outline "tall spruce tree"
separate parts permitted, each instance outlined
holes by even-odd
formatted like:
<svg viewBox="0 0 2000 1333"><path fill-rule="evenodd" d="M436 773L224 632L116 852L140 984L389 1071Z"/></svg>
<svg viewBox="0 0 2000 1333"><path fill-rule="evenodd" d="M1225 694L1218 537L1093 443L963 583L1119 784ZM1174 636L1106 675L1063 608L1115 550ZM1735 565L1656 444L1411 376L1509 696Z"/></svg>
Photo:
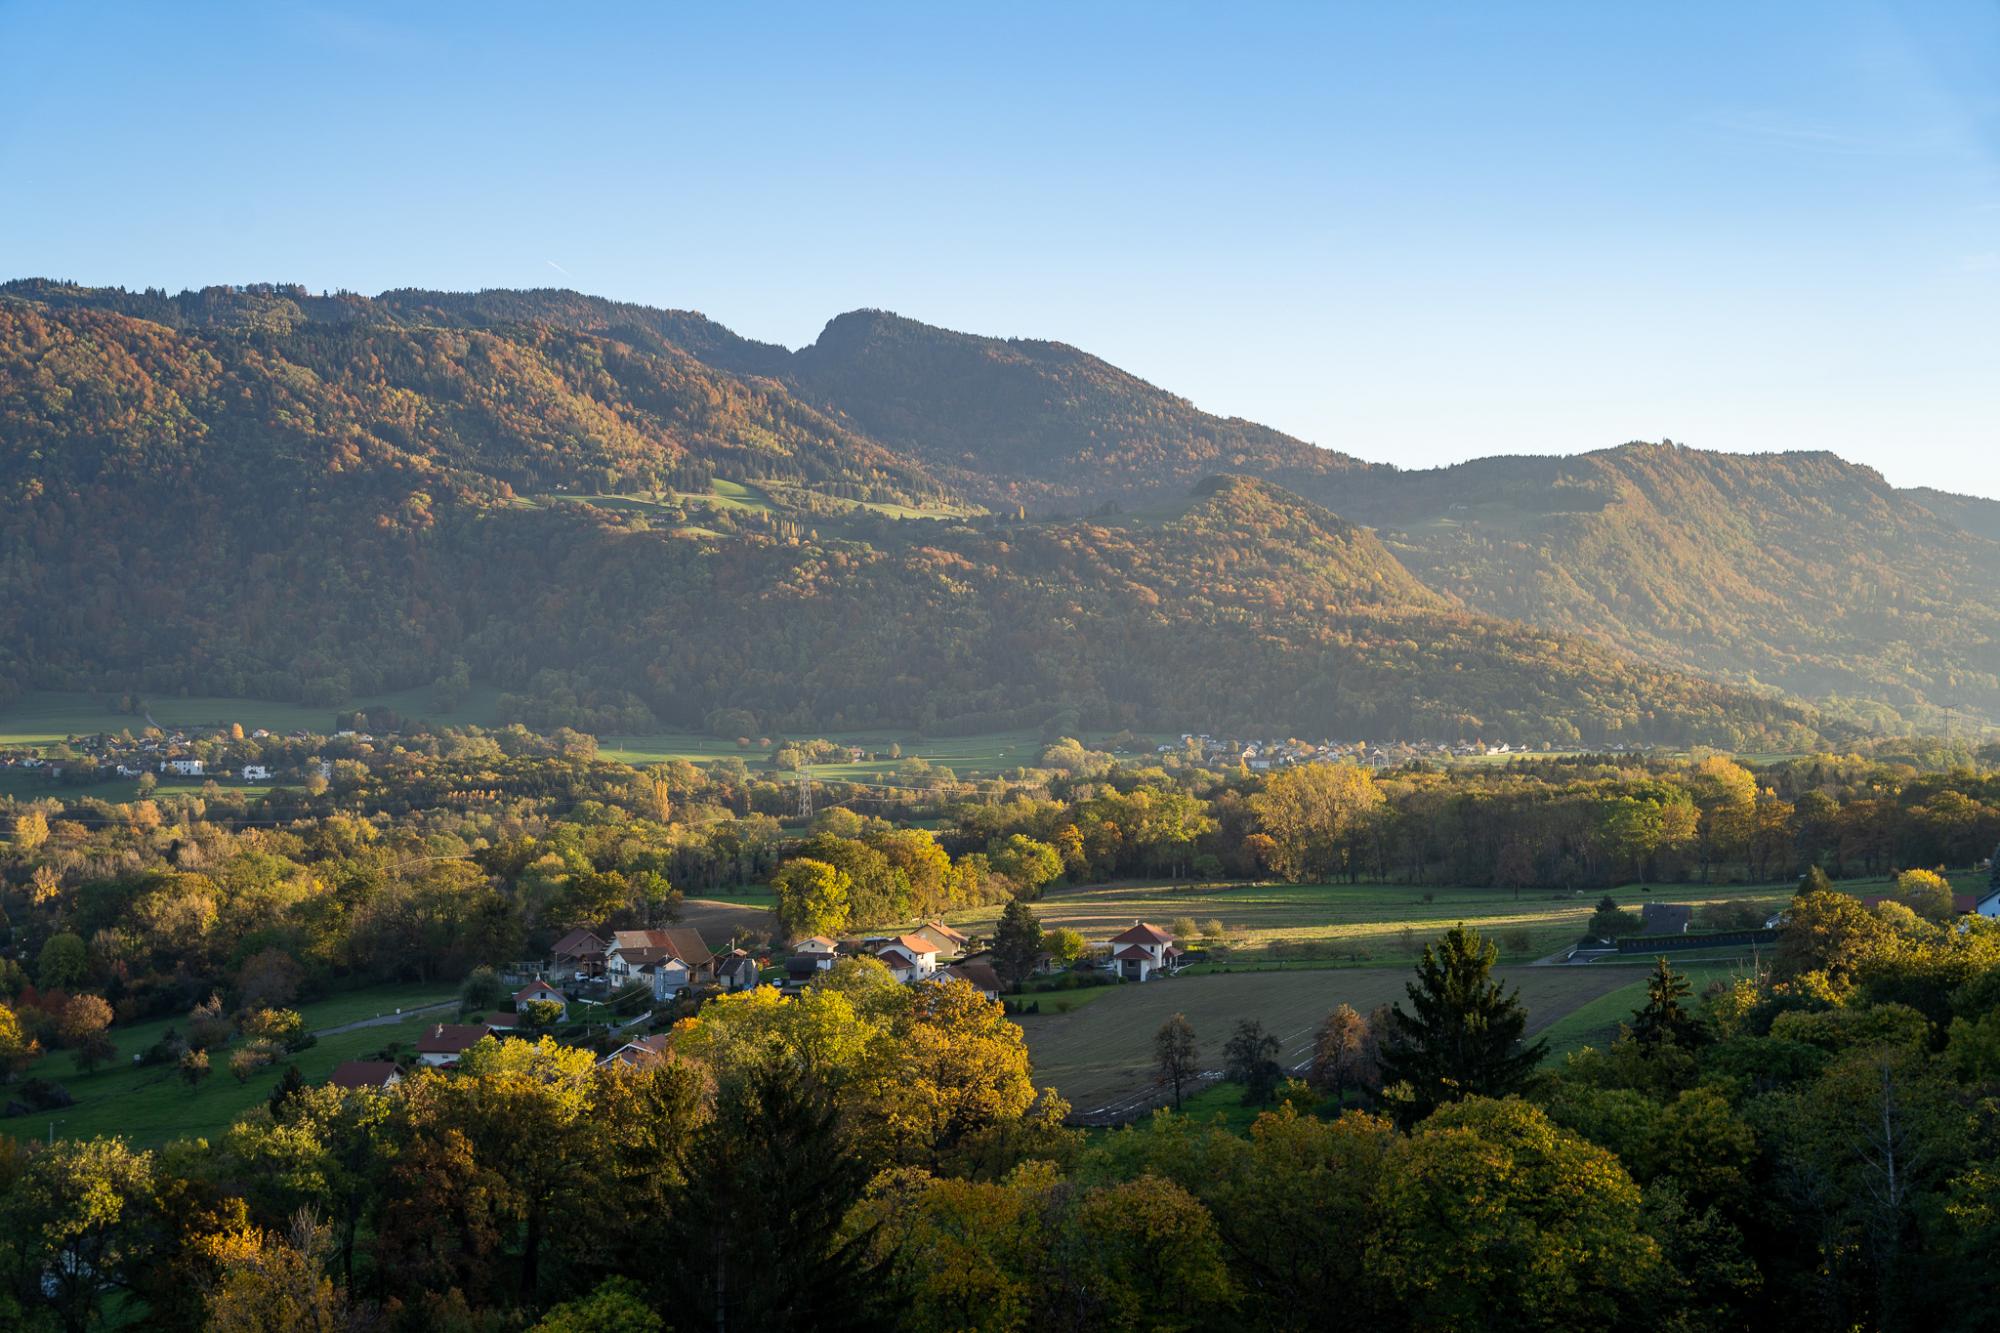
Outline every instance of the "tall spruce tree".
<svg viewBox="0 0 2000 1333"><path fill-rule="evenodd" d="M1458 924L1423 951L1415 978L1406 988L1411 1007L1394 1006L1380 1062L1385 1095L1406 1122L1419 1120L1441 1105L1469 1096L1503 1096L1520 1088L1542 1058L1546 1043L1523 1043L1527 1015L1516 990L1493 979L1491 972L1498 950L1476 932Z"/></svg>
<svg viewBox="0 0 2000 1333"><path fill-rule="evenodd" d="M1664 956L1656 959L1656 970L1648 980L1647 1001L1635 1014L1631 1029L1633 1037L1645 1045L1671 1045L1690 1048L1700 1043L1701 1031L1685 1004L1690 994L1690 986L1685 976L1674 971Z"/></svg>
<svg viewBox="0 0 2000 1333"><path fill-rule="evenodd" d="M676 1326L717 1331L781 1328L826 1333L874 1326L867 1313L873 1281L866 1257L868 1237L843 1232L841 1223L864 1193L870 1168L843 1140L833 1096L812 1069L772 1067L720 1092L714 1115L694 1139L686 1181L661 1223L662 1280L677 1313Z"/></svg>
<svg viewBox="0 0 2000 1333"><path fill-rule="evenodd" d="M993 959L997 972L1010 987L1017 989L1026 978L1032 974L1040 959L1042 943L1042 928L1024 898L1016 897L1007 904L998 923L994 940Z"/></svg>

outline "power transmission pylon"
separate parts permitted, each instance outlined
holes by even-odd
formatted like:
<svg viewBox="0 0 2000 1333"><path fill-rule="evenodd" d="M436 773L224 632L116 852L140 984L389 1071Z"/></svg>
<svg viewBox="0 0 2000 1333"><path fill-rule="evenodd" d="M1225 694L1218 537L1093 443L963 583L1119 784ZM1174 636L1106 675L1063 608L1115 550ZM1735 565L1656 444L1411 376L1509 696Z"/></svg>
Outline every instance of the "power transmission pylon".
<svg viewBox="0 0 2000 1333"><path fill-rule="evenodd" d="M810 772L809 768L801 768L798 772L798 813L801 819L809 819L813 814Z"/></svg>

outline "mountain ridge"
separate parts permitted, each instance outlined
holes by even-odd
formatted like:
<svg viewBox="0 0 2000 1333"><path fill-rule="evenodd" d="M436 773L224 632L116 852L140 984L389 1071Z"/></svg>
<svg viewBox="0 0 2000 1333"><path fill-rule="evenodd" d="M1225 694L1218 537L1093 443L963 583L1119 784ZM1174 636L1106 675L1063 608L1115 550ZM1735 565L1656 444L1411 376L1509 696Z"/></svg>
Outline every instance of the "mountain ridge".
<svg viewBox="0 0 2000 1333"><path fill-rule="evenodd" d="M315 466L350 468L377 457L376 484L457 488L466 504L614 503L696 534L713 530L720 479L749 484L792 535L862 505L916 518L986 506L1007 514L1136 515L1177 504L1221 474L1262 481L1318 508L1317 522L1365 530L1371 549L1340 536L1358 571L1410 607L1497 618L1727 682L1750 698L1780 693L1821 700L1859 727L1891 730L1954 709L2000 717L2000 661L1989 630L2000 596L2000 503L1892 488L1879 474L1821 450L1735 456L1642 441L1575 456L1501 456L1419 471L1362 461L1239 419L1221 418L1067 343L959 334L881 311L846 312L797 352L739 337L710 317L548 289L450 294L409 288L367 297L267 284L172 295L23 280L0 285L0 307L59 323L114 314L164 331L130 334L134 347L183 338L191 367L214 367L264 414L226 413L185 428L227 431L246 460L271 447L321 450ZM133 419L171 441L187 403L176 390ZM77 458L105 448L94 441L66 446ZM216 390L197 374L188 392ZM1274 523L1284 507L1260 500Z"/></svg>

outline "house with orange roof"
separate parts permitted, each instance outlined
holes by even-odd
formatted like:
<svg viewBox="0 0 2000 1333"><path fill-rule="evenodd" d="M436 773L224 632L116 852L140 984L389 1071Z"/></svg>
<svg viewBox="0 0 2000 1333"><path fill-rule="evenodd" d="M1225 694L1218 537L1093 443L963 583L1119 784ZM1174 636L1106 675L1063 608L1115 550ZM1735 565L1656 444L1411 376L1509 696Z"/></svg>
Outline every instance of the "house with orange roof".
<svg viewBox="0 0 2000 1333"><path fill-rule="evenodd" d="M873 943L876 958L884 964L898 981L909 982L925 979L937 970L937 946L930 940L917 934L906 934Z"/></svg>
<svg viewBox="0 0 2000 1333"><path fill-rule="evenodd" d="M968 937L938 920L930 920L908 932L911 937L924 939L934 945L939 958L953 959L963 956L969 943Z"/></svg>

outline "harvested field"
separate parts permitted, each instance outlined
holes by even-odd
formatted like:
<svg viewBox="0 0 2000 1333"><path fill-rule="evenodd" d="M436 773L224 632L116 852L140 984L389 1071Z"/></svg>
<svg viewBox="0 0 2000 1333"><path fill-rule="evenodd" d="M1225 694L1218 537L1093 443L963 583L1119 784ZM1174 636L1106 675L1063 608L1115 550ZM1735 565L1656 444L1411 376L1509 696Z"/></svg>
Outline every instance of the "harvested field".
<svg viewBox="0 0 2000 1333"><path fill-rule="evenodd" d="M1038 1085L1053 1085L1072 1105L1080 1121L1107 1123L1128 1117L1155 1101L1152 1042L1159 1026L1176 1011L1185 1014L1198 1035L1204 1068L1221 1069L1223 1045L1240 1019L1258 1019L1282 1041L1281 1061L1289 1067L1307 1059L1314 1031L1327 1012L1344 1002L1363 1012L1404 998L1409 973L1400 969L1360 968L1236 973L1179 977L1119 987L1115 993L1068 1014L1034 1013L1021 1017ZM1576 1009L1633 982L1636 974L1625 968L1499 968L1495 974L1518 988L1530 1015L1530 1033L1552 1025Z"/></svg>
<svg viewBox="0 0 2000 1333"><path fill-rule="evenodd" d="M696 928L711 948L725 947L738 931L761 934L776 929L776 920L767 907L711 898L690 898L685 900L681 916L676 924Z"/></svg>

